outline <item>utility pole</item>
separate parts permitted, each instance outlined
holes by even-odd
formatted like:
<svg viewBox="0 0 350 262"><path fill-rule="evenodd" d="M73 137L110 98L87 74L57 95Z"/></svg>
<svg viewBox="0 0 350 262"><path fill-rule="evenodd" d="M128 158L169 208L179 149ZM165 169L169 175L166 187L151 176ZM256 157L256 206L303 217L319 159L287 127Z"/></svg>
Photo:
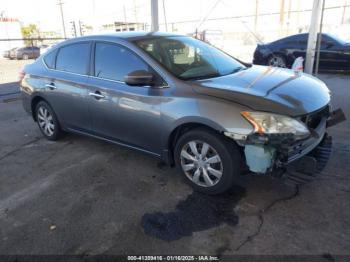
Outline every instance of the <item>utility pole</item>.
<svg viewBox="0 0 350 262"><path fill-rule="evenodd" d="M63 9L63 6L64 2L63 4L62 0L58 0L58 4L60 7L60 11L62 24L63 30L64 38L68 38L66 36L65 24L64 19Z"/></svg>
<svg viewBox="0 0 350 262"><path fill-rule="evenodd" d="M122 28L125 28L121 31L128 31L128 28L126 14L126 10L125 5L123 5L123 9L124 19L124 27Z"/></svg>
<svg viewBox="0 0 350 262"><path fill-rule="evenodd" d="M317 49L315 73L316 77L318 74L319 69L320 51L322 39L322 36L323 20L325 4L325 0L324 0L322 6L321 16L320 20L320 24L318 37L316 49Z"/></svg>
<svg viewBox="0 0 350 262"><path fill-rule="evenodd" d="M298 0L297 5L297 18L296 25L297 23L298 33L299 33L301 32L300 27L300 16L301 4L301 0Z"/></svg>
<svg viewBox="0 0 350 262"><path fill-rule="evenodd" d="M280 23L281 27L283 26L284 22L284 17L285 13L284 15L285 5L285 0L281 0L280 5Z"/></svg>
<svg viewBox="0 0 350 262"><path fill-rule="evenodd" d="M314 0L313 5L311 21L310 22L310 26L309 30L307 48L306 52L305 71L307 73L312 74L313 70L315 56L315 52L318 34L320 24L320 20L322 11L323 3L326 0Z"/></svg>
<svg viewBox="0 0 350 262"><path fill-rule="evenodd" d="M79 20L78 22L79 24L79 28L80 36L83 36L84 34L84 23L83 25L82 21Z"/></svg>
<svg viewBox="0 0 350 262"><path fill-rule="evenodd" d="M159 30L159 26L158 9L158 0L151 0L151 31L157 31Z"/></svg>
<svg viewBox="0 0 350 262"><path fill-rule="evenodd" d="M341 24L344 24L345 20L345 16L347 4L347 0L345 0L344 3L342 15Z"/></svg>
<svg viewBox="0 0 350 262"><path fill-rule="evenodd" d="M96 5L95 0L92 0L92 9L93 13L92 11L93 21L93 31L94 33L98 33L99 31L99 24L97 18Z"/></svg>
<svg viewBox="0 0 350 262"><path fill-rule="evenodd" d="M71 28L71 33L73 37L77 37L76 26L75 21L72 21L70 22L72 27Z"/></svg>
<svg viewBox="0 0 350 262"><path fill-rule="evenodd" d="M164 1L166 0L162 0L163 8L163 13L164 17L165 27L166 33L168 30L167 23L166 12L165 5Z"/></svg>
<svg viewBox="0 0 350 262"><path fill-rule="evenodd" d="M259 5L259 0L256 0L255 7L255 28L254 26L255 32L257 32L258 21Z"/></svg>
<svg viewBox="0 0 350 262"><path fill-rule="evenodd" d="M288 9L287 25L287 35L289 35L289 30L291 22L291 14L292 0L289 0Z"/></svg>
<svg viewBox="0 0 350 262"><path fill-rule="evenodd" d="M279 23L279 35L280 37L284 35L283 33L283 29L285 17L285 0L280 0L280 6Z"/></svg>

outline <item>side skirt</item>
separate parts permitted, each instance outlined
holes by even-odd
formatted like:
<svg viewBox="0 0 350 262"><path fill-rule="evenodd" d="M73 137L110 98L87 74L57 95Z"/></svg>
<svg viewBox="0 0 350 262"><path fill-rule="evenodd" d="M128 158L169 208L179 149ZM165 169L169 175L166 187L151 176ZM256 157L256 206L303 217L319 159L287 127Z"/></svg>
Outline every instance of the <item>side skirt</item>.
<svg viewBox="0 0 350 262"><path fill-rule="evenodd" d="M114 144L118 145L132 149L148 154L153 156L157 158L161 158L161 155L144 149L131 145L121 142L103 137L86 132L79 130L78 130L71 128L64 128L69 132L87 136L101 140Z"/></svg>

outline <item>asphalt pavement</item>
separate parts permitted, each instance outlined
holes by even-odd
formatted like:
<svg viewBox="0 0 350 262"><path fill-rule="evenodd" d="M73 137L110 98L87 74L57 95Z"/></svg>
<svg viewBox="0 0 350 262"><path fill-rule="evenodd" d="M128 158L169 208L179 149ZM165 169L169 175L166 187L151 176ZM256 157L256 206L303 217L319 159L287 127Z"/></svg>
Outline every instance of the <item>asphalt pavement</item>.
<svg viewBox="0 0 350 262"><path fill-rule="evenodd" d="M43 138L36 124L22 109L21 102L16 94L5 95L18 91L16 82L7 80L0 83L0 254L210 254L214 255L241 254L289 254L318 255L322 261L328 261L338 255L350 255L350 125L348 121L331 128L330 132L334 140L334 151L330 162L317 180L299 188L288 186L278 179L261 176L249 177L246 188L233 188L231 192L218 197L202 195L194 192L184 182L182 176L173 169L159 165L156 159L138 152L90 138L69 134L57 142L50 142ZM350 76L340 75L320 75L332 91L334 108L341 106L346 114L350 116Z"/></svg>

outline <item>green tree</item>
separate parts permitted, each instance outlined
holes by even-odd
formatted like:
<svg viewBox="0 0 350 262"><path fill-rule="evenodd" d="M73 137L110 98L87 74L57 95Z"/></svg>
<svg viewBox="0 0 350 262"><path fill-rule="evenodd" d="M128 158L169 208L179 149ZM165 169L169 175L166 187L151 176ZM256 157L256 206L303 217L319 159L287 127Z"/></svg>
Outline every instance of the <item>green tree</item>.
<svg viewBox="0 0 350 262"><path fill-rule="evenodd" d="M25 39L31 38L35 38L39 37L39 30L37 26L38 25L32 24L27 25L29 26L23 26L21 29L22 34L23 38L27 38ZM33 44L32 42L34 41L26 40L25 43L27 45L31 45Z"/></svg>
<svg viewBox="0 0 350 262"><path fill-rule="evenodd" d="M37 37L38 35L39 29L38 31L37 25L33 24L29 24L28 26L25 26L21 28L23 38Z"/></svg>

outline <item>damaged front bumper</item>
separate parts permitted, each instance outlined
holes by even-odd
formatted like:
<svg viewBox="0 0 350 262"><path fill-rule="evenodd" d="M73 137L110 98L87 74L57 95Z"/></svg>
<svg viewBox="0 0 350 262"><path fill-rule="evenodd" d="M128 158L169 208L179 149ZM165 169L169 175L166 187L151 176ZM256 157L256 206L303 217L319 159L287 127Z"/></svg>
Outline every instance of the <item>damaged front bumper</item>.
<svg viewBox="0 0 350 262"><path fill-rule="evenodd" d="M317 175L325 168L331 155L332 151L332 137L326 133L319 145L313 149L313 150L303 157L289 164L287 169L283 176L287 184L295 185L299 185L307 183L315 179Z"/></svg>
<svg viewBox="0 0 350 262"><path fill-rule="evenodd" d="M330 155L332 146L332 138L326 134L327 127L334 125L345 120L345 116L341 109L336 110L330 113L328 107L317 113L317 123L313 122L312 116L308 116L305 121L311 121L309 127L311 135L307 139L299 140L295 140L293 134L272 134L266 135L254 134L248 135L244 143L244 153L247 165L250 171L257 174L268 174L277 177L285 177L292 181L299 182L310 180L314 174L318 172L325 167ZM296 175L300 172L300 176Z"/></svg>

